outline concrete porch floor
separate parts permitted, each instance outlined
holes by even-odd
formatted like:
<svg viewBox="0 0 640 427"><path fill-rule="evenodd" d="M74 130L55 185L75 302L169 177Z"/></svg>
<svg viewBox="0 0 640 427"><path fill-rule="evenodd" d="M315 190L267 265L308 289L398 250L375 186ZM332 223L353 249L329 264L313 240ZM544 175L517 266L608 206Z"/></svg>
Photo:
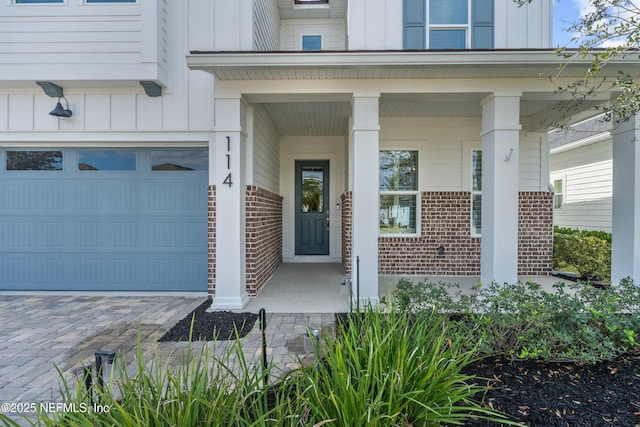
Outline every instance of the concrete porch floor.
<svg viewBox="0 0 640 427"><path fill-rule="evenodd" d="M261 291L256 297L252 297L247 305L242 311L257 312L263 307L269 313L328 313L345 312L349 310L349 302L348 287L340 284L345 276L341 263L282 263ZM416 282L421 281L457 283L463 292L469 292L480 278L476 276L403 276L379 276L379 298L390 296L396 283L403 277ZM551 290L553 284L563 280L553 276L538 276L530 277L520 276L519 281L524 282L530 280L543 286L544 289Z"/></svg>

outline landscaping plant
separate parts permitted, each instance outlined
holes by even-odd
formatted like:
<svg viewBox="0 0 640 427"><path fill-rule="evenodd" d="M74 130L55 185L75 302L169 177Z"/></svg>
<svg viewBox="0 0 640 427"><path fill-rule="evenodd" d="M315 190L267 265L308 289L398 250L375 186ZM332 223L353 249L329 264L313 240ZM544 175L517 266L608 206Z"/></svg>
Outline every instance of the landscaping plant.
<svg viewBox="0 0 640 427"><path fill-rule="evenodd" d="M462 369L474 360L474 350L450 334L443 318L429 311L416 316L393 310L387 313L368 307L364 312L339 325L335 338L329 335L323 337L327 345L316 351L322 358L315 366L298 368L267 385L258 364L246 361L240 340L236 340L218 359L205 343L199 352L194 351L190 343L177 366L160 365L155 357L148 367L138 344L136 374L128 374L122 357L113 383L87 392L81 383L73 384L65 383L62 397L65 404L86 405L92 402L110 409L106 411L93 410L39 415L39 425L52 426L313 426L331 425L340 426L363 425L388 426L438 426L448 424L462 424L472 416L514 425L502 415L478 402L486 388L471 375L462 373Z"/></svg>
<svg viewBox="0 0 640 427"><path fill-rule="evenodd" d="M565 284L560 282L553 286L553 291L545 291L539 284L531 283L478 285L468 294L463 294L457 284L433 283L423 282L415 284L407 280L401 280L395 289L394 300L398 309L414 313L433 309L449 315L451 332L462 337L473 337L473 341L480 342L478 352L488 355L506 355L512 358L538 358L548 360L567 360L593 363L603 360L609 360L627 352L637 350L640 331L640 293L632 280L626 278L618 285L598 288L582 283Z"/></svg>
<svg viewBox="0 0 640 427"><path fill-rule="evenodd" d="M444 317L431 311L422 311L415 316L393 309L388 312L368 307L364 311L348 317L346 322L338 322L335 338L325 337L327 350L321 363L315 368L308 368L297 374L298 396L308 408L308 418L303 425L318 425L323 422L339 426L436 426L452 424L463 424L472 416L483 418L510 424L503 416L475 401L486 390L472 375L462 374L462 369L475 359L475 348L462 338L451 335Z"/></svg>
<svg viewBox="0 0 640 427"><path fill-rule="evenodd" d="M146 426L257 426L266 424L270 414L267 404L267 389L262 383L263 374L247 363L239 341L235 341L219 358L215 357L205 342L200 351L195 351L190 343L175 366L162 365L156 356L148 367L138 342L136 367L138 371L134 375L127 374L124 357L118 357L114 366L115 378L102 389L96 388L92 390L93 402L89 399L83 383L68 384L65 380L62 398L65 404L88 409L49 414L39 413L41 426Z"/></svg>
<svg viewBox="0 0 640 427"><path fill-rule="evenodd" d="M554 232L553 257L553 266L554 270L575 272L584 278L598 280L610 281L611 273L611 234L600 231L588 231L555 227Z"/></svg>

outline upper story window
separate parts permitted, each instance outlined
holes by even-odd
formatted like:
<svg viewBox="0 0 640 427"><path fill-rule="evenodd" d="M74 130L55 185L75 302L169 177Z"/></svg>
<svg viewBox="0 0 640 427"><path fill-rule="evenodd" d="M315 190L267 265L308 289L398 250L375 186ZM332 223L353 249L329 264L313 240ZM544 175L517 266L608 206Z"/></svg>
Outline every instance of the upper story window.
<svg viewBox="0 0 640 427"><path fill-rule="evenodd" d="M329 0L295 0L295 4L328 4L329 2Z"/></svg>
<svg viewBox="0 0 640 427"><path fill-rule="evenodd" d="M429 3L429 27L428 36L430 49L463 49L467 47L467 42L469 30L469 0L455 0L437 1L431 0Z"/></svg>
<svg viewBox="0 0 640 427"><path fill-rule="evenodd" d="M322 50L322 35L302 35L302 50Z"/></svg>
<svg viewBox="0 0 640 427"><path fill-rule="evenodd" d="M404 0L403 7L403 37L405 49L454 49L477 48L493 48L493 0Z"/></svg>

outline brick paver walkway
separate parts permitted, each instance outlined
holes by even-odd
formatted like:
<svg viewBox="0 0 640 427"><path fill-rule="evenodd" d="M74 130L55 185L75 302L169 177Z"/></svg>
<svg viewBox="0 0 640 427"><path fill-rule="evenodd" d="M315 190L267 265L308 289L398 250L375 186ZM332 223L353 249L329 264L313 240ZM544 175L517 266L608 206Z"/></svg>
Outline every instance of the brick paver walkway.
<svg viewBox="0 0 640 427"><path fill-rule="evenodd" d="M135 365L136 347L139 335L142 349L148 361L155 352L161 357L179 353L185 343L156 343L158 339L172 326L203 302L203 298L160 296L103 297L93 296L26 296L2 295L0 299L0 402L59 402L60 381L56 366L63 372L66 378L73 378L73 372L85 361L93 362L95 350L115 350L125 353L128 366ZM311 346L304 344L308 326L323 328L332 327L334 314L268 313L266 333L268 359L276 375L297 366L301 358L310 358ZM252 331L242 340L245 357L253 363L259 363L261 352L261 334L257 322ZM228 343L218 342L215 353L222 352Z"/></svg>

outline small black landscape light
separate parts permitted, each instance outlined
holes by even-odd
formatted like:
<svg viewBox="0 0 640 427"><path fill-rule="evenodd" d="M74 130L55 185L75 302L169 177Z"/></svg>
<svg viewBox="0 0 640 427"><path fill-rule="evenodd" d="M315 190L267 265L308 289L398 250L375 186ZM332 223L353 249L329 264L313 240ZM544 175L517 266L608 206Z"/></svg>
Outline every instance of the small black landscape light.
<svg viewBox="0 0 640 427"><path fill-rule="evenodd" d="M113 373L113 366L116 355L116 351L96 351L95 354L95 366L98 386L102 389L104 389L105 379L107 384L110 384Z"/></svg>

